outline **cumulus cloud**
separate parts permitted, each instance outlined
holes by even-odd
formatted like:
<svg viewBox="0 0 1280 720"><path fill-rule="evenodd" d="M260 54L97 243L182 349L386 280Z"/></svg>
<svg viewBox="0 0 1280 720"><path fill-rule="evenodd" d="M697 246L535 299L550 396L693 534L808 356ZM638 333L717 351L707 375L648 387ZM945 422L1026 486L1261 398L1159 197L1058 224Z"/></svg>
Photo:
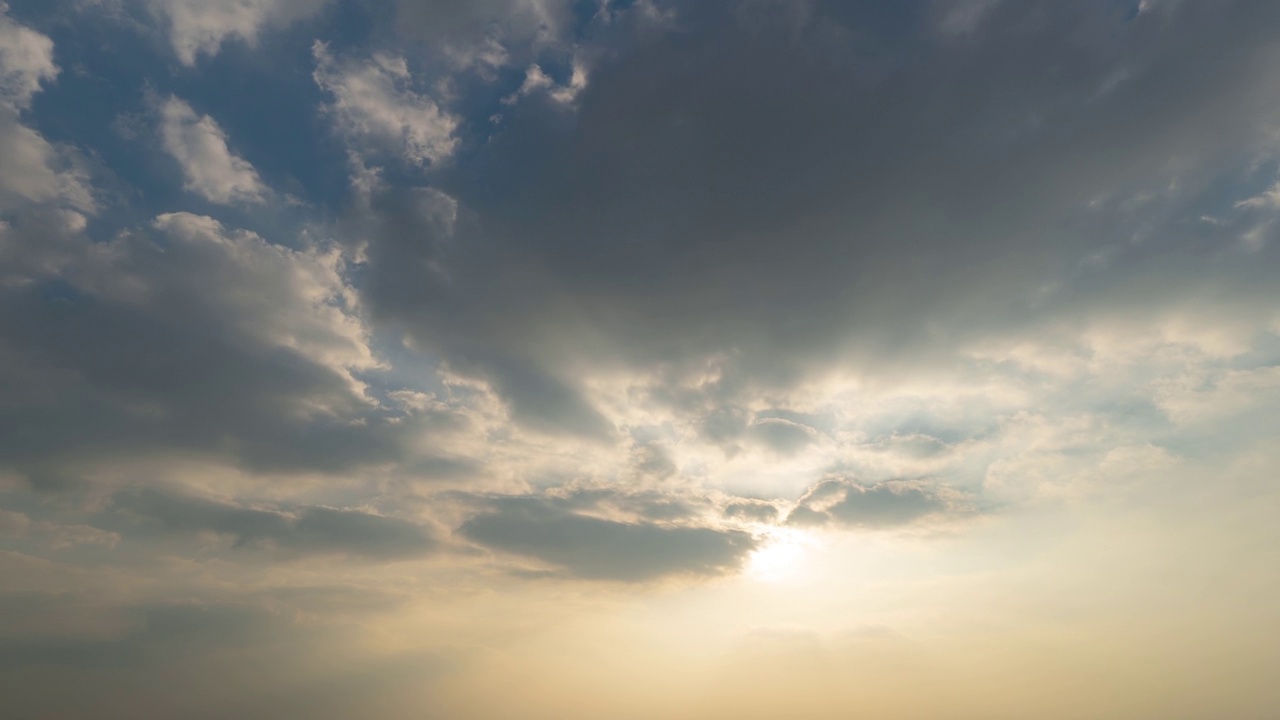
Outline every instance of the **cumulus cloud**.
<svg viewBox="0 0 1280 720"><path fill-rule="evenodd" d="M185 65L192 66L203 55L214 56L228 38L236 38L254 46L265 27L281 27L313 15L325 7L329 0L149 0L154 12L167 20L170 43L179 60Z"/></svg>
<svg viewBox="0 0 1280 720"><path fill-rule="evenodd" d="M326 109L339 130L358 151L389 153L398 159L421 165L440 163L449 157L456 145L454 134L458 120L438 106L432 98L416 91L405 57L380 53L365 61L336 58L324 43L317 41L313 48L316 67L313 77L316 83L333 97Z"/></svg>
<svg viewBox="0 0 1280 720"><path fill-rule="evenodd" d="M56 202L88 211L95 207L85 170L77 153L68 148L51 144L38 132L22 123L20 113L29 107L32 99L45 83L52 82L60 73L53 57L53 44L50 38L15 22L7 14L8 6L0 1L0 211L12 210L30 203Z"/></svg>
<svg viewBox="0 0 1280 720"><path fill-rule="evenodd" d="M172 96L162 101L159 108L161 141L166 152L178 162L185 178L184 187L212 202L224 204L234 202L261 202L268 191L253 166L230 150L226 134L211 116L197 114L185 100Z"/></svg>
<svg viewBox="0 0 1280 720"><path fill-rule="evenodd" d="M190 263L185 269L192 276L182 289L200 296L200 302L214 306L213 315L232 321L237 330L263 344L295 350L314 362L341 373L348 369L369 369L379 366L367 343L367 332L354 312L355 296L343 277L342 259L333 248L318 247L299 251L270 243L252 232L229 230L212 218L185 213L158 215L152 226L171 242L164 272L157 268L147 277L143 269L132 277L136 284L103 274L98 287L118 298L149 300L179 289L170 277L179 271L176 265ZM121 250L142 265L149 264L142 257L142 248ZM197 287L195 275L204 277Z"/></svg>
<svg viewBox="0 0 1280 720"><path fill-rule="evenodd" d="M72 150L49 143L40 133L20 123L13 109L0 104L0 210L11 210L24 207L30 203L58 203L90 212L96 207L87 176L76 153Z"/></svg>
<svg viewBox="0 0 1280 720"><path fill-rule="evenodd" d="M520 97L538 93L544 93L555 102L567 105L572 103L580 92L587 86L587 71L580 63L575 62L572 68L572 73L566 84L559 84L553 79L537 64L529 66L526 71L525 79L516 93L504 99L504 103L511 104L517 101Z"/></svg>
<svg viewBox="0 0 1280 720"><path fill-rule="evenodd" d="M353 422L378 409L355 374L382 366L369 347L367 331L355 311L355 298L345 280L340 255L321 246L298 250L272 244L252 232L231 230L208 217L179 213L158 216L150 227L127 232L108 243L92 243L81 235L83 224L25 222L7 229L7 242L24 251L25 278L5 289L0 318L0 333L10 351L3 354L5 407L0 423L5 429L0 456L34 473L36 465L74 464L79 456L146 454L165 447L225 452L246 462L288 466L343 467L353 459L393 452L414 423L390 425L388 419ZM65 394L47 392L53 385L78 388Z"/></svg>
<svg viewBox="0 0 1280 720"><path fill-rule="evenodd" d="M60 72L53 58L53 43L49 37L15 22L7 15L8 5L0 1L0 98L12 106L22 110L29 106L32 96L40 90L42 84L54 80Z"/></svg>

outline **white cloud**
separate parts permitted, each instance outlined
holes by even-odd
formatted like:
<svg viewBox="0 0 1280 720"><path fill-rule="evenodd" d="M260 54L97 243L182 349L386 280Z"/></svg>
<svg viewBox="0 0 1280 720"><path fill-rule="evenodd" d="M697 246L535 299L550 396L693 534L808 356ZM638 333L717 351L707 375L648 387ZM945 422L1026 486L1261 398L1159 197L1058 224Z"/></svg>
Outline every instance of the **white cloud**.
<svg viewBox="0 0 1280 720"><path fill-rule="evenodd" d="M0 106L0 210L10 210L30 203L61 202L86 211L92 210L95 205L89 188L87 174L80 165L78 156L73 150L51 144L38 132L21 124L12 109Z"/></svg>
<svg viewBox="0 0 1280 720"><path fill-rule="evenodd" d="M1254 368L1219 370L1191 370L1175 377L1164 379L1156 385L1154 399L1157 405L1177 425L1204 425L1221 428L1224 421L1255 411L1274 407L1280 392L1280 366L1265 366Z"/></svg>
<svg viewBox="0 0 1280 720"><path fill-rule="evenodd" d="M1261 193L1253 197L1240 201L1236 203L1236 208L1266 208L1275 209L1280 208L1280 182L1277 182Z"/></svg>
<svg viewBox="0 0 1280 720"><path fill-rule="evenodd" d="M518 98L539 92L545 92L550 98L559 103L567 105L573 103L579 93L587 86L587 74L585 66L576 60L572 67L572 73L568 84L562 85L556 83L538 64L533 64L527 69L525 79L520 88L510 96L504 99L505 103L510 104L515 102Z"/></svg>
<svg viewBox="0 0 1280 720"><path fill-rule="evenodd" d="M446 46L443 50L445 56L456 69L461 70L475 69L482 78L490 80L496 78L495 71L510 63L510 57L506 48L498 40L491 37L487 37L472 45L464 45L460 47Z"/></svg>
<svg viewBox="0 0 1280 720"><path fill-rule="evenodd" d="M327 4L328 0L151 0L153 10L168 20L171 45L182 63L191 67L201 55L215 55L228 38L238 38L251 45L255 45L264 26L283 26L316 13Z"/></svg>
<svg viewBox="0 0 1280 720"><path fill-rule="evenodd" d="M181 165L185 179L184 187L215 203L248 202L261 202L267 190L252 165L229 150L226 135L213 118L207 115L198 115L184 100L171 96L160 107L161 122L160 135L165 150Z"/></svg>
<svg viewBox="0 0 1280 720"><path fill-rule="evenodd" d="M454 133L458 125L458 119L444 111L429 97L413 90L411 76L404 57L378 54L366 61L340 60L333 57L324 43L318 42L312 48L317 65L313 76L317 84L334 98L327 110L350 143L361 151L367 150L402 153L407 160L420 165L441 162L452 154L457 142Z"/></svg>
<svg viewBox="0 0 1280 720"><path fill-rule="evenodd" d="M55 79L59 71L53 59L53 44L50 38L12 21L5 13L8 8L4 2L0 2L0 101L20 109L26 108L34 94L39 91L42 83Z"/></svg>
<svg viewBox="0 0 1280 720"><path fill-rule="evenodd" d="M38 132L22 124L19 114L29 107L32 97L41 89L41 85L56 78L59 70L53 60L53 43L47 36L15 23L6 15L7 5L0 1L0 211L13 209L27 204L59 201L86 211L95 207L86 176L74 151L50 143Z"/></svg>

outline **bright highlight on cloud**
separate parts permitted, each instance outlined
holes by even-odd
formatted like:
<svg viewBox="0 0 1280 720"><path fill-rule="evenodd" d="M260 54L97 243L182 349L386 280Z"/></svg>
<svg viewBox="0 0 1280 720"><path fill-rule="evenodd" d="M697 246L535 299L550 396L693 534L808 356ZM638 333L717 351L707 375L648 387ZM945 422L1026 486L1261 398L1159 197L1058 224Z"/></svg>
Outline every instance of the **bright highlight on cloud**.
<svg viewBox="0 0 1280 720"><path fill-rule="evenodd" d="M53 58L53 44L49 37L15 22L5 14L8 6L0 1L0 210L11 210L29 203L60 201L83 210L92 210L94 203L77 155L73 150L53 145L36 130L22 123L21 113L29 109L33 98L45 84L54 81L60 71Z"/></svg>
<svg viewBox="0 0 1280 720"><path fill-rule="evenodd" d="M1273 429L1280 406L1280 145L1280 7L1265 3L741 0L394 2L264 0L59 3L0 2L0 577L0 697L19 718L847 718L1251 718L1277 716L1274 594L1280 590L1280 460Z"/></svg>
<svg viewBox="0 0 1280 720"><path fill-rule="evenodd" d="M283 26L315 14L327 4L330 0L149 0L153 13L162 20L162 31L167 31L173 51L183 65L194 66L201 57L216 55L226 41L236 39L255 47L264 29Z"/></svg>
<svg viewBox="0 0 1280 720"><path fill-rule="evenodd" d="M252 165L229 150L225 133L209 115L198 115L184 100L171 96L160 103L160 134L164 149L181 165L186 188L212 202L225 204L236 201L247 202L259 202L263 200L266 189Z"/></svg>
<svg viewBox="0 0 1280 720"><path fill-rule="evenodd" d="M453 134L458 121L442 111L432 99L413 90L411 74L403 57L379 54L369 60L337 61L324 43L317 41L313 49L316 66L314 78L318 85L334 97L330 111L339 130L357 147L368 147L417 164L437 163L447 158L457 144Z"/></svg>
<svg viewBox="0 0 1280 720"><path fill-rule="evenodd" d="M53 43L47 36L14 22L7 15L0 18L0 91L7 102L23 110L30 104L31 97L39 91L42 83L56 79L59 69L53 59ZM7 5L0 3L0 11L7 11Z"/></svg>

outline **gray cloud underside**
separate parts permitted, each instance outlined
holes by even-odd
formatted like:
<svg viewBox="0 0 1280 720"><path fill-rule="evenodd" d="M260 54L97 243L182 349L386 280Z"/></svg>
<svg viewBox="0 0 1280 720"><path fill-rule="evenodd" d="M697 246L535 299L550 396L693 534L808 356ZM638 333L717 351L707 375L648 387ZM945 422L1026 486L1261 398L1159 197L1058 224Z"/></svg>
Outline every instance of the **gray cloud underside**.
<svg viewBox="0 0 1280 720"><path fill-rule="evenodd" d="M663 27L621 22L587 28L582 51L592 57L591 80L571 109L533 94L509 109L495 135L483 143L463 130L459 162L434 174L435 190L382 186L352 207L341 228L346 239L366 241L359 294L378 326L407 332L416 347L437 352L455 372L487 379L524 427L611 442L619 436L580 381L592 371L621 368L661 373L646 397L702 422L706 438L719 444L754 443L785 456L803 449L822 431L804 421L746 413L744 401L833 365L888 371L940 360L969 341L1098 311L1141 314L1182 293L1206 294L1249 313L1274 278L1274 253L1231 256L1211 237L1173 222L1264 141L1277 101L1270 37L1280 11L1265 3L1178 4L1129 22L1104 4L1031 3L994 4L964 38L933 32L925 20L897 50L867 40L850 11L818 2L804 18L764 4L671 6L681 22ZM255 469L340 471L413 457L407 440L430 428L368 404L339 366L244 330L252 315L229 315L215 288L192 293L206 260L127 241L122 269L165 290L142 304L95 291L96 276L60 271L68 257L91 258L95 247L36 211L13 217L1 253L23 279L0 288L1 369L0 458L47 486L66 481L68 463L178 449L215 455ZM1126 244L1135 221L1116 204L1132 195L1166 188L1173 173L1181 189L1164 210L1173 219L1159 246ZM1107 272L1080 274L1080 260L1116 243L1124 248ZM710 357L724 370L713 383L680 387ZM1034 302L1043 286L1065 279L1060 293ZM436 458L453 473L469 472L465 462ZM1231 52L1201 38L1231 38Z"/></svg>
<svg viewBox="0 0 1280 720"><path fill-rule="evenodd" d="M756 544L754 538L744 532L703 527L662 525L651 522L627 522L586 515L572 510L575 504L538 496L513 496L488 500L488 509L463 523L456 532L469 539L496 550L535 559L559 567L572 576L586 579L634 582L681 574L713 575L727 573L737 568Z"/></svg>
<svg viewBox="0 0 1280 720"><path fill-rule="evenodd" d="M1180 184L1165 215L1204 201L1225 162L1264 147L1280 94L1271 69L1280 9L1262 3L1173 4L1127 21L1120 8L1104 3L996 3L963 38L932 30L926 11L899 44L878 44L859 30L860 12L837 3L813 3L795 17L777 3L679 5L677 29L608 34L612 51L597 58L575 112L532 96L505 113L502 127L485 145L459 150L473 161L439 175L439 186L457 201L456 222L442 223L438 194L384 187L351 212L352 234L368 240L367 297L377 319L407 331L419 346L440 353L460 371L490 379L523 424L602 439L612 432L575 379L585 368L692 368L709 357L722 357L726 372L699 402L711 409L758 388L785 387L837 361L872 371L934 363L967 342L1029 328L1052 317L1068 321L1109 306L1142 315L1189 286L1215 288L1244 303L1264 291L1272 257L1260 262L1205 248L1205 234L1172 224L1155 258L1153 246L1126 246L1135 222L1118 207L1121 200ZM1107 272L1080 275L1085 258L1111 245L1124 247ZM760 441L789 452L805 439L764 427ZM1210 269L1185 252L1218 253ZM1058 294L1040 300L1044 287L1070 279Z"/></svg>
<svg viewBox="0 0 1280 720"><path fill-rule="evenodd" d="M848 480L824 480L807 491L787 517L786 524L796 526L821 526L882 529L906 526L928 517L961 511L952 498L939 489L925 484L907 481L891 481L869 486Z"/></svg>
<svg viewBox="0 0 1280 720"><path fill-rule="evenodd" d="M177 494L146 487L117 495L114 502L117 511L142 521L141 533L152 532L182 535L210 532L233 537L238 546L275 548L287 554L303 555L320 554L344 554L386 559L420 556L435 549L437 542L425 527L409 521L358 511L315 506L287 508L287 512L258 509Z"/></svg>
<svg viewBox="0 0 1280 720"><path fill-rule="evenodd" d="M398 461L431 475L466 474L468 462L409 450L409 439L459 425L448 412L433 410L409 414L372 403L350 374L374 366L357 321L335 297L344 291L336 274L318 254L280 249L253 235L231 231L207 219L183 214L161 217L156 228L143 228L108 245L92 243L57 213L27 213L9 231L23 240L7 258L7 283L0 283L0 394L0 461L43 487L66 486L96 462L176 450L216 457L257 470L341 472L360 465Z"/></svg>
<svg viewBox="0 0 1280 720"><path fill-rule="evenodd" d="M766 523L772 523L778 518L779 512L775 505L760 501L742 501L728 503L723 510L726 517L743 519Z"/></svg>

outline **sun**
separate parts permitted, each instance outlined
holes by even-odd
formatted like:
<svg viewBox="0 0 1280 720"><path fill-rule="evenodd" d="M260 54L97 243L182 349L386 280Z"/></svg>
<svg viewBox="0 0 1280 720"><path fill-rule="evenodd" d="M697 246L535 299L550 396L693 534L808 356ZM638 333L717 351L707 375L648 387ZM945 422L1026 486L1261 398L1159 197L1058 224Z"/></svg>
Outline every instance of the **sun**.
<svg viewBox="0 0 1280 720"><path fill-rule="evenodd" d="M784 529L777 529L770 533L759 548L752 553L747 561L746 574L753 579L763 582L782 582L794 577L799 571L812 540L806 533Z"/></svg>

